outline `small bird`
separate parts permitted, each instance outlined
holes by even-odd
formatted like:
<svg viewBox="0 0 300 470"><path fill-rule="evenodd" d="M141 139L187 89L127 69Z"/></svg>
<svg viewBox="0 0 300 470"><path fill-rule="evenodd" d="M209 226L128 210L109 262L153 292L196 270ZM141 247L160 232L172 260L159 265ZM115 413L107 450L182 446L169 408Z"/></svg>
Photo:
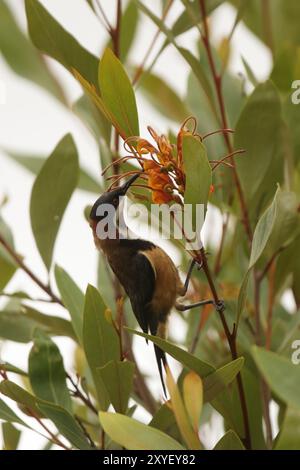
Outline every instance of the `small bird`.
<svg viewBox="0 0 300 470"><path fill-rule="evenodd" d="M93 205L90 214L90 225L92 229L96 247L104 253L110 266L124 289L130 300L133 312L142 331L162 338L166 337L167 320L171 310L174 307L181 311L207 304L215 304L213 300L204 300L191 305L185 305L177 302L177 297L183 297L187 291L191 274L196 261L192 260L185 283L181 282L177 268L166 252L152 242L138 238L132 239L119 237L107 238L97 237L97 224L104 218L101 210L109 204L118 209L122 198L140 174L135 174L127 180L124 184L102 194ZM166 355L158 346L154 345L155 353L163 389L166 397L166 391L163 376L163 366L166 366Z"/></svg>

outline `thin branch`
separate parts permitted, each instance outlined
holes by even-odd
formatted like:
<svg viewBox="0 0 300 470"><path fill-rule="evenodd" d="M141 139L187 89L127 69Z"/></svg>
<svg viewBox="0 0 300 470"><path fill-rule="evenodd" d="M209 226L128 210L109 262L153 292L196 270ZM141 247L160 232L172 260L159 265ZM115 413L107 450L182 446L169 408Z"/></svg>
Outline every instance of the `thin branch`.
<svg viewBox="0 0 300 470"><path fill-rule="evenodd" d="M251 438L248 412L245 393L242 378L240 373L238 373L236 378L237 382L239 396L244 425L245 439L245 445L247 449L251 449ZM221 307L218 311L231 353L232 359L234 360L238 358L236 339L237 330L235 324L232 333L231 333L227 322L224 314L225 306ZM218 295L213 279L211 275L206 256L204 248L201 248L197 261L201 263L202 261L202 269L205 274L213 297L216 305L221 305L221 300Z"/></svg>
<svg viewBox="0 0 300 470"><path fill-rule="evenodd" d="M71 383L74 388L74 391L72 391L73 395L73 396L78 398L94 413L98 416L98 411L93 404L88 396L85 396L81 391L78 386L69 374L66 374L67 377Z"/></svg>
<svg viewBox="0 0 300 470"><path fill-rule="evenodd" d="M229 152L230 154L234 151L228 134L225 130L228 129L227 116L226 117L225 104L222 89L222 76L217 71L213 56L210 40L208 24L207 20L205 0L199 0L199 4L202 15L204 32L202 34L202 39L207 55L215 87L218 102L221 116L222 126L224 130L223 135ZM252 231L249 217L244 195L234 161L232 157L231 162L233 166L233 176L239 199L242 215L242 219L249 242L252 242Z"/></svg>
<svg viewBox="0 0 300 470"><path fill-rule="evenodd" d="M10 255L19 267L31 278L33 282L39 286L43 291L49 295L49 296L53 301L54 302L59 304L63 306L63 304L61 300L54 294L50 286L42 282L27 266L23 261L22 259L6 241L2 235L0 233L0 243L3 247Z"/></svg>

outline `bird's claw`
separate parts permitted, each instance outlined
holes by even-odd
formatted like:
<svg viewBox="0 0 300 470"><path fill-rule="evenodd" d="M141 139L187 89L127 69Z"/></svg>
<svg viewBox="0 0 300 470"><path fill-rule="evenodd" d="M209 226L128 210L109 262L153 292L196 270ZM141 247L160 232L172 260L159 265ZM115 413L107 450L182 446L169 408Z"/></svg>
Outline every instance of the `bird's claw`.
<svg viewBox="0 0 300 470"><path fill-rule="evenodd" d="M222 300L217 301L219 302L214 302L215 307L218 312L222 312L224 311L226 307L225 306L225 302Z"/></svg>
<svg viewBox="0 0 300 470"><path fill-rule="evenodd" d="M203 265L203 261L200 262L196 261L196 266L198 271L200 271L202 269Z"/></svg>

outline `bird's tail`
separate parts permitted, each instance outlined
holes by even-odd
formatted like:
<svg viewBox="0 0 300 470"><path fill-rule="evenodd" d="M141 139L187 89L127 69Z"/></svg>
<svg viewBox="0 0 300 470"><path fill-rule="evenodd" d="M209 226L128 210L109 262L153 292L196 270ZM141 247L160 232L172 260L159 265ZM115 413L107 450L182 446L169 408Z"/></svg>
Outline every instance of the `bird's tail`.
<svg viewBox="0 0 300 470"><path fill-rule="evenodd" d="M166 356L164 351L156 345L154 343L154 348L157 362L159 373L165 398L167 398L166 388L165 385L163 374L163 367L165 368L167 364Z"/></svg>

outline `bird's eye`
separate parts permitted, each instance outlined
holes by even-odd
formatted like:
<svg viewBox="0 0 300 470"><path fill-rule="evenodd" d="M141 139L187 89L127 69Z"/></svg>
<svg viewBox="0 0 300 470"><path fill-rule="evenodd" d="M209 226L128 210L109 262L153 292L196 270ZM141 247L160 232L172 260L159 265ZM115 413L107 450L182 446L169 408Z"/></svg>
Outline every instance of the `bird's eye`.
<svg viewBox="0 0 300 470"><path fill-rule="evenodd" d="M114 206L117 206L118 204L118 198L116 198L118 197L114 198L112 202Z"/></svg>

